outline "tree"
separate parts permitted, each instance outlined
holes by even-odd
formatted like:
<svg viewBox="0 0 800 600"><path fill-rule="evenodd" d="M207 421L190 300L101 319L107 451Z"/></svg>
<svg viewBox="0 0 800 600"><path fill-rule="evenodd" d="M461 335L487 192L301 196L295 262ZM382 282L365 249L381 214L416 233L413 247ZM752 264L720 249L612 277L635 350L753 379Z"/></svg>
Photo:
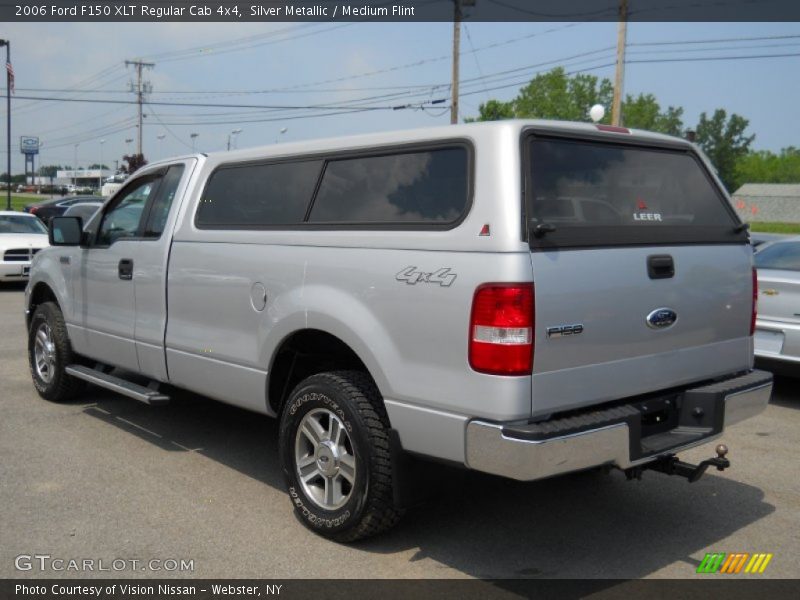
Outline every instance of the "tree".
<svg viewBox="0 0 800 600"><path fill-rule="evenodd" d="M516 116L530 118L541 118L574 121L589 121L588 111L591 106L598 104L610 106L613 95L613 86L608 79L599 80L596 76L587 74L567 75L563 67L558 67L548 72L537 75L528 85L521 89L519 94L513 102Z"/></svg>
<svg viewBox="0 0 800 600"><path fill-rule="evenodd" d="M654 94L640 94L636 97L627 96L622 106L622 112L623 124L627 127L647 130L675 136L681 136L684 128L682 119L683 108L670 106L663 112Z"/></svg>
<svg viewBox="0 0 800 600"><path fill-rule="evenodd" d="M133 173L140 168L146 165L148 161L145 158L143 154L134 154L130 155L123 155L123 161L128 164L122 164L121 171L129 175Z"/></svg>
<svg viewBox="0 0 800 600"><path fill-rule="evenodd" d="M736 183L736 165L747 153L756 135L745 136L745 131L749 124L748 120L738 114L731 114L729 119L725 109L717 109L709 119L705 112L701 113L699 122L696 129L696 142L707 155L717 170L719 176L730 192L734 191Z"/></svg>
<svg viewBox="0 0 800 600"><path fill-rule="evenodd" d="M12 173L11 180L11 184L25 184L27 183L25 174L19 174L13 175ZM8 175L7 172L0 174L0 183L6 183L8 179Z"/></svg>
<svg viewBox="0 0 800 600"><path fill-rule="evenodd" d="M775 154L769 151L751 152L740 158L736 164L734 190L745 183L800 183L800 148L789 147L781 150L780 154Z"/></svg>
<svg viewBox="0 0 800 600"><path fill-rule="evenodd" d="M589 121L588 109L595 104L610 105L613 94L613 86L608 79L599 80L596 76L586 74L568 75L563 67L557 67L546 73L537 75L528 85L522 88L516 98L508 102L493 100L480 104L478 118L466 120L487 121L511 118L534 118L579 121Z"/></svg>
<svg viewBox="0 0 800 600"><path fill-rule="evenodd" d="M568 75L563 67L557 67L546 73L537 75L528 85L522 88L516 98L506 102L493 99L480 105L478 118L466 118L466 121L488 121L512 118L535 118L577 121L590 121L588 110L597 103L609 108L613 95L613 83L608 79L586 74ZM683 133L683 108L670 106L664 112L653 94L640 94L636 97L628 95L622 105L623 122L625 126L679 136ZM602 122L610 123L610 114L606 114Z"/></svg>
<svg viewBox="0 0 800 600"><path fill-rule="evenodd" d="M479 110L479 115L477 118L469 117L465 119L466 122L485 121L492 121L515 118L513 102L504 102L492 99L480 105Z"/></svg>
<svg viewBox="0 0 800 600"><path fill-rule="evenodd" d="M108 170L109 168L107 165L103 164L94 163L89 166L88 169L93 170L99 169Z"/></svg>

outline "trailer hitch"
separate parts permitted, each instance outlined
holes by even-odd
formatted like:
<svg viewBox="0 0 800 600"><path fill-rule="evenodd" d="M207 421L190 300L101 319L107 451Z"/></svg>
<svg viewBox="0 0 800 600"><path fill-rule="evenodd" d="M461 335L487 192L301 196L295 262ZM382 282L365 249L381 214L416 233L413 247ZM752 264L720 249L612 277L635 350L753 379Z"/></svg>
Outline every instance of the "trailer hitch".
<svg viewBox="0 0 800 600"><path fill-rule="evenodd" d="M676 455L665 456L650 463L624 470L628 480L641 479L642 472L647 469L657 471L669 475L675 475L687 478L690 483L698 481L704 474L709 466L713 466L720 472L731 466L729 461L726 457L729 449L723 444L719 444L716 448L717 457L707 459L696 465L680 461Z"/></svg>

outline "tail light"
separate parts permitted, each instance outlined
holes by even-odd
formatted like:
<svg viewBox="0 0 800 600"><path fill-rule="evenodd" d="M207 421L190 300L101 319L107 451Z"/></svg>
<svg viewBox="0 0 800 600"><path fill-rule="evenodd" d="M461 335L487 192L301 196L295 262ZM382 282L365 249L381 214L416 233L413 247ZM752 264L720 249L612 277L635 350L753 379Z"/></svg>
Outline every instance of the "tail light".
<svg viewBox="0 0 800 600"><path fill-rule="evenodd" d="M515 283L505 284L483 284L476 290L473 301L470 322L469 363L474 370L484 373L499 375L530 375L532 370L533 350L534 300L533 285L529 283Z"/></svg>
<svg viewBox="0 0 800 600"><path fill-rule="evenodd" d="M752 309L751 313L750 336L754 335L757 315L757 304L758 290L757 271L754 266L752 269Z"/></svg>

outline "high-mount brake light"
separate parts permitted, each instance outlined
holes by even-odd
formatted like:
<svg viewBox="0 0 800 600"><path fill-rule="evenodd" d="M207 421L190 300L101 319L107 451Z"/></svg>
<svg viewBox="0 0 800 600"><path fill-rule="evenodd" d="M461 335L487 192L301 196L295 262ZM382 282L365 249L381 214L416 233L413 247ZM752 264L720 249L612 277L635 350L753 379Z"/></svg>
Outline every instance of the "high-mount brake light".
<svg viewBox="0 0 800 600"><path fill-rule="evenodd" d="M599 124L595 127L601 131L615 133L619 133L630 134L630 130L628 128L616 126Z"/></svg>

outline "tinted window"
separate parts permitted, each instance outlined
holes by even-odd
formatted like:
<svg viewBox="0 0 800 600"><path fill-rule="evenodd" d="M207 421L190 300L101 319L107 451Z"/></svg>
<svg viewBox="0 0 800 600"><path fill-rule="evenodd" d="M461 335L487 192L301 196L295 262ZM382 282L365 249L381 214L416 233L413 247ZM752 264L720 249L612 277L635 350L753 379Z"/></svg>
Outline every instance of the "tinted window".
<svg viewBox="0 0 800 600"><path fill-rule="evenodd" d="M755 254L755 264L757 268L800 271L800 242L779 242L763 248Z"/></svg>
<svg viewBox="0 0 800 600"><path fill-rule="evenodd" d="M737 222L726 206L726 201L693 156L685 152L561 139L534 138L530 144L528 213L531 228L544 223L555 226L555 231L545 235L549 243L568 245L699 242L746 241L744 232L733 233Z"/></svg>
<svg viewBox="0 0 800 600"><path fill-rule="evenodd" d="M257 227L264 225L281 225L302 223L321 169L322 161L304 161L219 168L210 178L197 212L197 225Z"/></svg>
<svg viewBox="0 0 800 600"><path fill-rule="evenodd" d="M38 218L29 216L4 215L0 217L0 233L41 234L47 234L47 230Z"/></svg>
<svg viewBox="0 0 800 600"><path fill-rule="evenodd" d="M467 202L468 178L467 149L459 147L443 149L378 156L333 160L328 163L308 221L319 223L396 223L407 222L448 223L456 220L463 214Z"/></svg>
<svg viewBox="0 0 800 600"><path fill-rule="evenodd" d="M172 203L184 170L184 165L173 165L169 169L164 177L150 210L145 227L144 237L149 238L159 238L164 230Z"/></svg>
<svg viewBox="0 0 800 600"><path fill-rule="evenodd" d="M97 245L109 245L120 238L133 237L137 235L145 206L160 182L160 178L151 179L138 183L134 183L128 192L115 201L115 205L108 210L103 217L97 240Z"/></svg>

